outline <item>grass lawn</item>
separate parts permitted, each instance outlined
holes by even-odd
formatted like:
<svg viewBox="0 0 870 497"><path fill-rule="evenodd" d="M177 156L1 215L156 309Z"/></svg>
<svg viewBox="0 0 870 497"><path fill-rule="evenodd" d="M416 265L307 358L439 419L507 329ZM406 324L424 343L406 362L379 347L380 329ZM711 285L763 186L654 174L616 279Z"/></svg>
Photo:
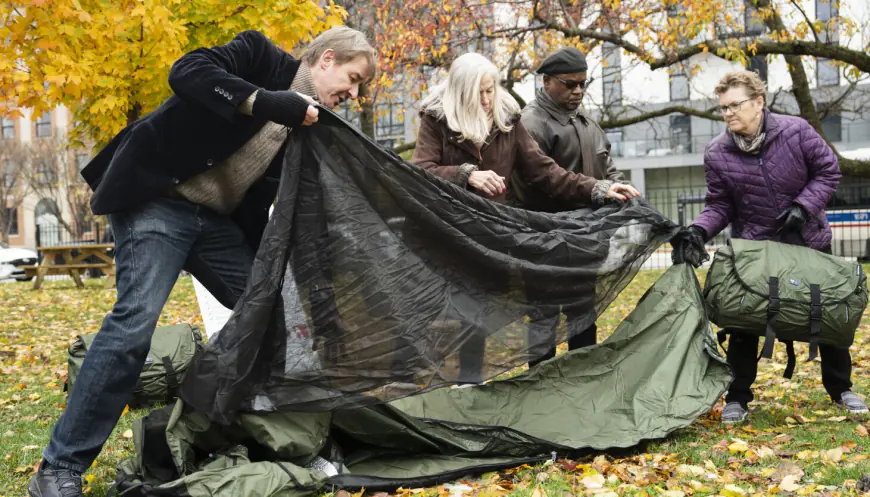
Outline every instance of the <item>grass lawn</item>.
<svg viewBox="0 0 870 497"><path fill-rule="evenodd" d="M851 417L831 404L821 386L819 363L807 364L799 360L806 356L806 346L796 345L799 365L792 381L780 377L785 364L784 347L778 346L775 361L761 361L751 424L728 428L719 426L716 409L667 439L649 443L643 450L616 458L603 454L576 461L565 460L488 475L465 483L478 495L510 495L539 497L640 495L678 497L682 495L857 495L863 487L862 472L870 472L870 423L867 418ZM0 300L3 306L0 322L0 497L26 496L26 486L50 434L50 430L65 405L66 348L79 334L95 333L114 300L114 289L105 289L90 280L86 289L76 289L71 281L48 282L42 291L32 291L27 283L0 284ZM87 495L104 496L114 477L116 464L134 454L129 430L132 422L147 411L126 412L86 479ZM639 297L663 272L643 270L598 322L601 335L607 336L634 307ZM180 279L161 318L160 325L179 323L202 324L190 278ZM867 376L870 359L870 318L865 318L853 348L853 389L863 394L870 386ZM446 487L402 491L407 496L449 495Z"/></svg>

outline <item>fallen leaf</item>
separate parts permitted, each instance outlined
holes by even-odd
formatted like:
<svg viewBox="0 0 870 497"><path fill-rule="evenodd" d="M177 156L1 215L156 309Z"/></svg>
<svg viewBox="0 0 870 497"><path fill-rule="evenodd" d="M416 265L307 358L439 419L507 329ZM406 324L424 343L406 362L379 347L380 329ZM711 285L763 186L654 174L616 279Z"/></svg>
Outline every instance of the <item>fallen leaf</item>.
<svg viewBox="0 0 870 497"><path fill-rule="evenodd" d="M738 439L734 439L736 440L728 446L729 452L734 453L740 453L748 451L748 445L743 441Z"/></svg>
<svg viewBox="0 0 870 497"><path fill-rule="evenodd" d="M835 417L830 417L826 419L826 421L837 422L841 422L846 420L848 418L845 416L837 416Z"/></svg>
<svg viewBox="0 0 870 497"><path fill-rule="evenodd" d="M840 461L843 457L843 452L842 448L837 448L828 450L821 451L820 456L821 460L826 463L836 463Z"/></svg>
<svg viewBox="0 0 870 497"><path fill-rule="evenodd" d="M690 480L689 485L694 491L699 492L707 492L708 488L702 483L698 481L694 480Z"/></svg>
<svg viewBox="0 0 870 497"><path fill-rule="evenodd" d="M793 462L789 461L785 461L779 464L777 469L770 477L773 481L778 482L782 481L787 476L794 476L798 482L804 474L803 470Z"/></svg>
<svg viewBox="0 0 870 497"><path fill-rule="evenodd" d="M818 453L809 450L805 450L798 452L795 457L801 460L804 460L813 458L818 456Z"/></svg>
<svg viewBox="0 0 870 497"><path fill-rule="evenodd" d="M702 476L706 474L707 470L699 466L681 464L676 468L678 473L687 475L698 476Z"/></svg>
<svg viewBox="0 0 870 497"><path fill-rule="evenodd" d="M784 444L784 443L788 443L794 440L794 438L792 435L784 434L780 434L775 437L774 436L774 441Z"/></svg>
<svg viewBox="0 0 870 497"><path fill-rule="evenodd" d="M131 429L127 429L123 434L123 438L130 439L133 437L133 433Z"/></svg>
<svg viewBox="0 0 870 497"><path fill-rule="evenodd" d="M855 433L859 436L863 437L867 437L870 436L870 432L868 432L868 430L865 426L858 424L855 429Z"/></svg>
<svg viewBox="0 0 870 497"><path fill-rule="evenodd" d="M532 497L546 497L546 495L540 487L541 486L536 486L535 489L532 494Z"/></svg>
<svg viewBox="0 0 870 497"><path fill-rule="evenodd" d="M738 486L729 484L724 487L719 493L725 497L741 497L746 495L745 491Z"/></svg>
<svg viewBox="0 0 870 497"><path fill-rule="evenodd" d="M350 493L348 491L344 490L338 490L334 495L334 497L352 497Z"/></svg>
<svg viewBox="0 0 870 497"><path fill-rule="evenodd" d="M791 417L787 417L786 416L785 421L787 424L798 424L798 421L795 419Z"/></svg>
<svg viewBox="0 0 870 497"><path fill-rule="evenodd" d="M665 491L658 495L660 495L664 497L685 497L685 493L681 491L669 490L671 491Z"/></svg>
<svg viewBox="0 0 870 497"><path fill-rule="evenodd" d="M760 446L755 449L755 451L761 459L771 457L775 457L776 455L773 449L765 446Z"/></svg>
<svg viewBox="0 0 870 497"><path fill-rule="evenodd" d="M786 475L778 485L779 488L785 491L789 492L793 492L797 491L801 486L797 484L797 477L793 475Z"/></svg>
<svg viewBox="0 0 870 497"><path fill-rule="evenodd" d="M595 474L584 477L580 480L580 484L588 489L592 489L603 488L606 482L604 476L600 474Z"/></svg>

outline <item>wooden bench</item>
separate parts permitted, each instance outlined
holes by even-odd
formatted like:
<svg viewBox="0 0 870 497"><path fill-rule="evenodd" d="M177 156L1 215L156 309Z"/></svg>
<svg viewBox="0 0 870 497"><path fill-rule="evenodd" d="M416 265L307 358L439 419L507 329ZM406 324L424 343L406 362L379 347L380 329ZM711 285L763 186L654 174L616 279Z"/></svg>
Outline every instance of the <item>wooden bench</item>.
<svg viewBox="0 0 870 497"><path fill-rule="evenodd" d="M41 247L37 248L43 255L43 259L39 265L33 266L21 266L27 276L36 276L32 289L40 289L45 276L49 275L68 274L80 288L85 287L80 275L87 269L99 269L107 274L107 286L112 288L115 284L115 266L113 258L108 253L110 249L114 248L114 244L84 244L80 245L54 246ZM83 262L90 257L94 257L102 262L96 263ZM59 258L63 259L63 263L59 263ZM73 255L73 251L78 253Z"/></svg>

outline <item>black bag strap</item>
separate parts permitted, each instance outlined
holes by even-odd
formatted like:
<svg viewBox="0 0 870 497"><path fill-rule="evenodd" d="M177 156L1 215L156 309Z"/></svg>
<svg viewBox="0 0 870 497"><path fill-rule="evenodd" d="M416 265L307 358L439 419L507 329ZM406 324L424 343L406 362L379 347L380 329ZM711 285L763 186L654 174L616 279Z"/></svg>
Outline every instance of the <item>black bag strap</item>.
<svg viewBox="0 0 870 497"><path fill-rule="evenodd" d="M808 361L814 360L818 355L819 340L821 332L822 309L821 298L821 289L819 284L810 284L811 302L810 325L809 357Z"/></svg>
<svg viewBox="0 0 870 497"><path fill-rule="evenodd" d="M782 341L786 346L787 353L788 359L786 368L782 376L787 379L791 379L793 375L796 364L796 357L794 349L794 345L793 341Z"/></svg>
<svg viewBox="0 0 870 497"><path fill-rule="evenodd" d="M162 357L162 362L166 371L167 391L167 402L171 402L177 395L179 384L177 377L177 373L173 365L171 359L167 356Z"/></svg>
<svg viewBox="0 0 870 497"><path fill-rule="evenodd" d="M776 323L781 304L779 294L779 279L776 277L769 277L769 293L768 316L768 320L764 344L761 354L759 358L772 358L774 344L776 337Z"/></svg>

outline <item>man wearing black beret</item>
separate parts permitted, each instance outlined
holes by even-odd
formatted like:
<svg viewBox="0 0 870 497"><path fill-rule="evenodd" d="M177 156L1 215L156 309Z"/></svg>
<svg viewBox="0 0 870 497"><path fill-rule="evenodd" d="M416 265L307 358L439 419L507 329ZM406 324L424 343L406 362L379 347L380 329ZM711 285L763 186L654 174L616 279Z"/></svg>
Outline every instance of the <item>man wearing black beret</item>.
<svg viewBox="0 0 870 497"><path fill-rule="evenodd" d="M553 158L558 165L569 171L593 177L599 181L593 190L593 198L597 195L602 196L616 183L625 183L624 175L616 170L610 155L611 145L601 127L582 112L581 104L585 91L592 79L587 77L587 64L585 54L573 47L563 47L546 57L537 71L543 78L544 86L536 91L536 99L523 109L521 121L545 154ZM522 207L531 210L554 212L577 209L591 206L559 202L518 178L511 178L517 200ZM569 350L596 344L597 327L594 323L586 329L578 330L572 329L572 316L567 316ZM640 195L638 191L628 184L621 192L626 198ZM555 356L555 343L551 351L538 361L530 362L530 366ZM555 341L555 329L550 338Z"/></svg>

